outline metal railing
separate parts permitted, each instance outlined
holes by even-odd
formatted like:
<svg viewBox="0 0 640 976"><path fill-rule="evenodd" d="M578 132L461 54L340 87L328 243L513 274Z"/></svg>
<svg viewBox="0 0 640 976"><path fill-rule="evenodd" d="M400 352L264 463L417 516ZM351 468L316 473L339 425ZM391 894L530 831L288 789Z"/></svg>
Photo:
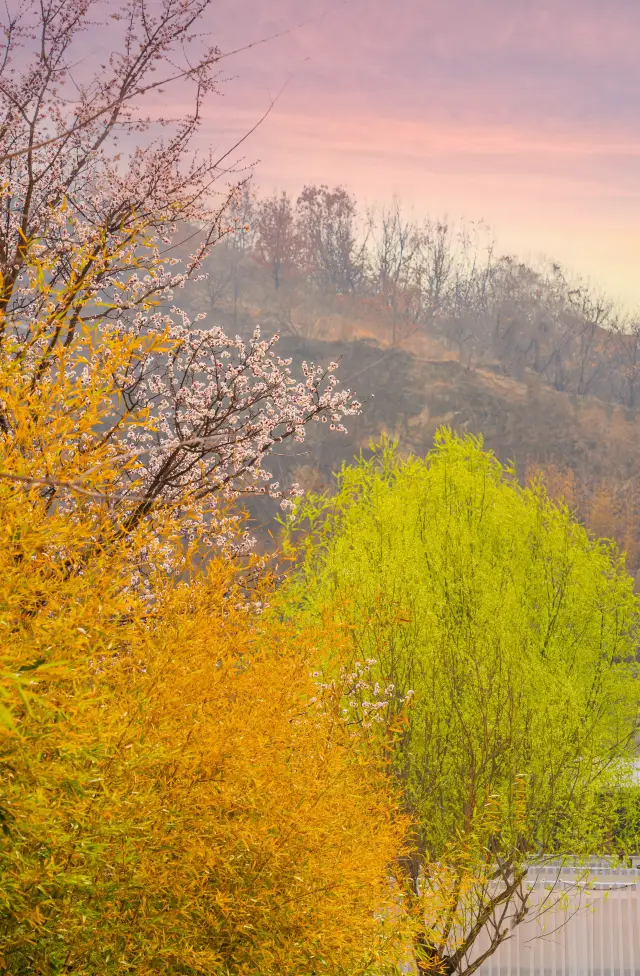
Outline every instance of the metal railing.
<svg viewBox="0 0 640 976"><path fill-rule="evenodd" d="M531 886L531 919L514 928L508 939L477 970L478 976L640 976L640 859L636 859L633 867L619 868L603 860L589 862L589 882L583 881L585 867L550 865L533 868L526 879ZM481 937L473 950L475 958L484 951L486 941ZM547 903L549 907L536 918L538 908ZM548 897L552 888L553 898Z"/></svg>

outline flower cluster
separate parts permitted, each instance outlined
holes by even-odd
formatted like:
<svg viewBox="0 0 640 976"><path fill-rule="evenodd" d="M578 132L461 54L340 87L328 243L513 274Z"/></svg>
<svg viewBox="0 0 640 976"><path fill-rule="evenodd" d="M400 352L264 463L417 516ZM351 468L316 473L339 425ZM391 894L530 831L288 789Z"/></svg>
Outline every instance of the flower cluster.
<svg viewBox="0 0 640 976"><path fill-rule="evenodd" d="M309 421L326 421L334 431L344 431L343 417L359 412L361 406L349 390L336 390L335 362L327 370L313 363L302 363L302 379L292 376L291 360L278 357L273 350L279 336L263 340L258 326L247 344L238 336L231 338L220 329L198 329L181 324L170 327L171 350L167 355L151 356L135 365L123 383L127 406L133 415L145 412L154 420L141 428L131 427L128 432L129 451L143 467L135 466L135 492L144 494L143 507L157 501L174 502L187 498L196 503L219 491L267 494L280 499L283 508L290 506L299 489L295 485L286 493L263 466L264 457L277 445L290 438L302 441Z"/></svg>
<svg viewBox="0 0 640 976"><path fill-rule="evenodd" d="M414 694L411 690L398 701L393 683L384 687L372 676L377 662L372 657L362 662L356 661L349 667L342 666L338 678L327 682L322 680L323 674L319 671L314 672L312 676L319 693L311 699L311 704L318 708L324 708L327 699L340 700L342 716L348 724L354 724L365 730L371 729L373 725L387 725L392 717L392 706L404 706Z"/></svg>

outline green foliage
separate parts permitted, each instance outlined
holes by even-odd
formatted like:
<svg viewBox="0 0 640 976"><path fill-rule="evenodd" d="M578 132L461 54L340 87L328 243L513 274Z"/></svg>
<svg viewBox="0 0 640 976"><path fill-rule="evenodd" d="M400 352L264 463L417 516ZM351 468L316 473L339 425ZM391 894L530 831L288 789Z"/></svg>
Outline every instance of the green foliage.
<svg viewBox="0 0 640 976"><path fill-rule="evenodd" d="M503 466L472 437L460 439L443 429L431 456L402 461L390 444L383 444L372 459L342 470L338 494L330 499L313 498L302 504L288 532L289 546L303 555L300 573L288 596L313 616L330 608L351 631L354 649L361 658L375 658L381 682L394 685L394 702L415 694L400 761L412 807L419 813L431 855L436 859L459 830L470 830L480 810L499 801L501 844L515 844L524 830L528 850L570 849L575 853L599 850L610 824L598 811L602 792L627 773L639 695L635 659L637 602L621 559L611 543L591 539L564 508L550 503L541 487L520 488L511 469ZM310 529L303 542L296 544L296 530Z"/></svg>
<svg viewBox="0 0 640 976"><path fill-rule="evenodd" d="M434 919L441 938L426 940L452 959L451 932L456 926L468 941L499 886L510 899L521 884L525 862L550 855L626 854L638 845L637 793L631 786L634 727L638 717L637 602L622 560L612 543L592 539L564 508L549 501L542 486L520 487L513 470L482 449L482 440L439 431L434 451L425 459L400 459L393 445L383 441L372 457L342 470L335 497L312 497L301 503L285 532L286 552L299 563L283 596L283 612L299 618L334 619L349 632L354 660L375 659L374 672L381 686L389 690L389 716L411 707L395 758L396 773L416 822L416 859L412 877L449 866L437 885L447 923Z"/></svg>

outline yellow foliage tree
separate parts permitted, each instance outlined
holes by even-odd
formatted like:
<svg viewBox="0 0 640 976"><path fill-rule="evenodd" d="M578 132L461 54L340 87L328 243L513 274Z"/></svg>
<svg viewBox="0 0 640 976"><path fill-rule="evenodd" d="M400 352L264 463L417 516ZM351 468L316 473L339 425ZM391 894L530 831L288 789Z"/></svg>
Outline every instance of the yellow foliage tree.
<svg viewBox="0 0 640 976"><path fill-rule="evenodd" d="M85 333L58 347L35 389L15 354L0 359L3 422L9 429L0 440L0 684L2 712L0 730L0 971L16 974L243 974L382 973L394 960L400 935L388 875L405 831L376 741L343 721L337 692L319 694L312 673L320 641L340 654L340 637L324 628L295 635L260 609L269 598L268 580L248 591L243 569L221 554L199 552L196 542L186 542L176 511L159 510L123 531L127 508L113 503L122 476L123 452L98 433L112 404L114 368L141 353L140 340L113 332L107 344ZM66 369L69 356L87 361L88 371ZM214 509L209 515L238 530L226 511ZM122 424L149 424L148 416L131 414Z"/></svg>

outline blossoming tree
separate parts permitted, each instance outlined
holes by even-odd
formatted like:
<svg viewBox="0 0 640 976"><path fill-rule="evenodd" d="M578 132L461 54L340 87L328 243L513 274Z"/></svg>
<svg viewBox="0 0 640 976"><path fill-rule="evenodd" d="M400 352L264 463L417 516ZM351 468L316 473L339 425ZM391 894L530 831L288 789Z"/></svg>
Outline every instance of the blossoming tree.
<svg viewBox="0 0 640 976"><path fill-rule="evenodd" d="M129 0L123 4L72 0L39 3L23 0L15 14L5 14L5 49L0 71L0 355L20 363L22 380L32 395L55 369L89 377L94 356L104 357L113 341L123 335L133 339L132 356L113 371L112 408L95 437L110 440L121 453L122 477L116 500L128 508L123 524L128 530L157 507L188 504L201 512L219 490L267 491L289 502L262 464L272 446L289 438L303 438L306 423L317 419L341 431L343 417L360 409L350 392L336 389L335 365L302 364L302 375L295 377L290 362L275 355L277 336L264 340L257 329L248 340L206 327L201 313L191 320L179 307L175 295L199 274L204 257L226 231L225 212L240 185L229 181L228 159L233 147L221 157L194 151L205 102L216 90L216 73L223 54L209 44L199 26L210 0ZM158 96L172 90L192 95L192 109L175 121L160 112ZM94 42L99 28L101 44L90 72L76 64L79 46ZM7 437L12 433L11 417L0 409L0 425Z"/></svg>

